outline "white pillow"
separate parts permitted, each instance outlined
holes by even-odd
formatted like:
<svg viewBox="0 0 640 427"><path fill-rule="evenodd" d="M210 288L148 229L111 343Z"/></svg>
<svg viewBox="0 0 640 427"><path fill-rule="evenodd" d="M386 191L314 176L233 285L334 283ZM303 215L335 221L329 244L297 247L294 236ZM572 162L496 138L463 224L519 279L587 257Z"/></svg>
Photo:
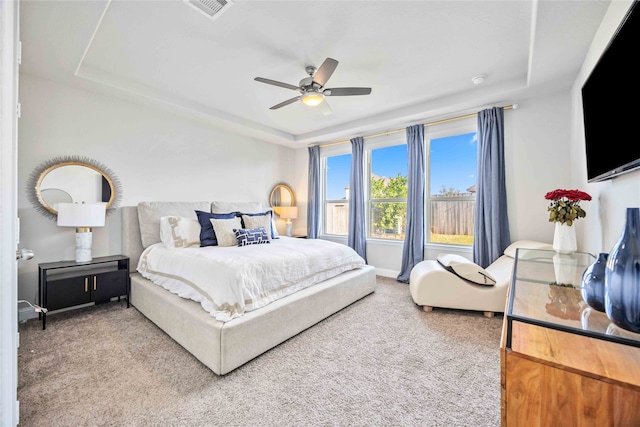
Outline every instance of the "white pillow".
<svg viewBox="0 0 640 427"><path fill-rule="evenodd" d="M237 246L237 238L234 230L243 228L239 217L236 217L228 219L221 219L211 218L210 221L213 227L216 238L219 246L225 247L226 246Z"/></svg>
<svg viewBox="0 0 640 427"><path fill-rule="evenodd" d="M464 279L480 285L492 286L496 284L496 281L488 272L478 265L459 255L451 254L442 255L437 256L437 261L446 269L451 272Z"/></svg>
<svg viewBox="0 0 640 427"><path fill-rule="evenodd" d="M551 244L536 241L526 240L521 240L514 242L510 245L504 250L504 254L514 259L516 255L516 250L519 248L533 249L552 250L553 248Z"/></svg>
<svg viewBox="0 0 640 427"><path fill-rule="evenodd" d="M264 215L242 215L242 220L244 224L244 228L249 229L263 228L268 231L268 240L271 240L271 229L272 217L271 213L268 213Z"/></svg>
<svg viewBox="0 0 640 427"><path fill-rule="evenodd" d="M200 245L200 225L197 219L179 217L177 216L164 216L160 218L160 237L164 246L168 248L180 248Z"/></svg>

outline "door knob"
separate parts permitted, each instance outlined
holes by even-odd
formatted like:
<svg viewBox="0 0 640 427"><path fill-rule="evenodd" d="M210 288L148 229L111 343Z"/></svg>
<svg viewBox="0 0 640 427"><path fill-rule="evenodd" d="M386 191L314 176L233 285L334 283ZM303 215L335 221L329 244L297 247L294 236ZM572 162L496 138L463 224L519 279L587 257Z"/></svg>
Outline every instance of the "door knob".
<svg viewBox="0 0 640 427"><path fill-rule="evenodd" d="M34 257L34 255L33 251L24 248L17 251L16 252L16 259L28 260Z"/></svg>

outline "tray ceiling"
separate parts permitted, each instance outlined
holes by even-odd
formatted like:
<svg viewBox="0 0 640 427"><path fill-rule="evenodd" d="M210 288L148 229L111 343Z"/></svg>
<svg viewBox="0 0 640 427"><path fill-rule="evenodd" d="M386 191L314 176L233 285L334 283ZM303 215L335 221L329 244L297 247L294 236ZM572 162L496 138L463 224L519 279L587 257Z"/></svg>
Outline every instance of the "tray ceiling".
<svg viewBox="0 0 640 427"><path fill-rule="evenodd" d="M182 1L30 1L21 3L22 72L84 89L101 91L180 110L234 131L293 147L349 137L364 129L382 128L481 106L517 101L516 95L537 85L569 84L575 79L593 37L609 5L607 1L235 1L213 20ZM363 86L372 88L371 96L327 97L332 112L328 116L299 102L271 111L270 107L298 94L294 91L254 81L257 76L295 85L306 76L305 66L319 66L328 56L340 62L326 87ZM471 79L481 73L488 77L478 86Z"/></svg>

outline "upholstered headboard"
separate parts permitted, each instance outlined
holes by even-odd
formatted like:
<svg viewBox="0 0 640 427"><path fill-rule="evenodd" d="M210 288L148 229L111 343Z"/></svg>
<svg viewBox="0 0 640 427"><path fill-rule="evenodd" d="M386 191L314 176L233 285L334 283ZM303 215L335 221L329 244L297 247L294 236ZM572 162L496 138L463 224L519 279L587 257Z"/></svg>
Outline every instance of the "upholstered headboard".
<svg viewBox="0 0 640 427"><path fill-rule="evenodd" d="M217 213L223 213L236 211L245 212L262 212L262 202L230 202L214 201L212 202L142 202L135 206L124 206L120 208L122 220L122 253L130 258L130 271L136 271L139 259L145 247L160 241L159 223L161 217L170 215L181 216L195 216L195 209Z"/></svg>
<svg viewBox="0 0 640 427"><path fill-rule="evenodd" d="M136 268L143 250L140 231L137 206L124 206L120 208L122 219L121 237L122 241L122 253L130 258L130 271L132 272L136 271Z"/></svg>

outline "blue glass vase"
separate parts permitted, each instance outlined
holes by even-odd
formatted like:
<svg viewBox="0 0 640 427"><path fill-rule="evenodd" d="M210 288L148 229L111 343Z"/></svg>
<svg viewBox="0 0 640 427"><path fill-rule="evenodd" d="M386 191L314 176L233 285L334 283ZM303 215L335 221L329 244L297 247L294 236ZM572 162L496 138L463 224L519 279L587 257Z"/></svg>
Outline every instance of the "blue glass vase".
<svg viewBox="0 0 640 427"><path fill-rule="evenodd" d="M633 332L640 333L640 208L626 208L626 221L623 233L610 252L605 269L605 311L610 320L616 325L622 328Z"/></svg>
<svg viewBox="0 0 640 427"><path fill-rule="evenodd" d="M581 282L581 293L584 300L591 308L601 312L605 312L605 274L606 264L609 253L600 253L594 262L584 271Z"/></svg>

